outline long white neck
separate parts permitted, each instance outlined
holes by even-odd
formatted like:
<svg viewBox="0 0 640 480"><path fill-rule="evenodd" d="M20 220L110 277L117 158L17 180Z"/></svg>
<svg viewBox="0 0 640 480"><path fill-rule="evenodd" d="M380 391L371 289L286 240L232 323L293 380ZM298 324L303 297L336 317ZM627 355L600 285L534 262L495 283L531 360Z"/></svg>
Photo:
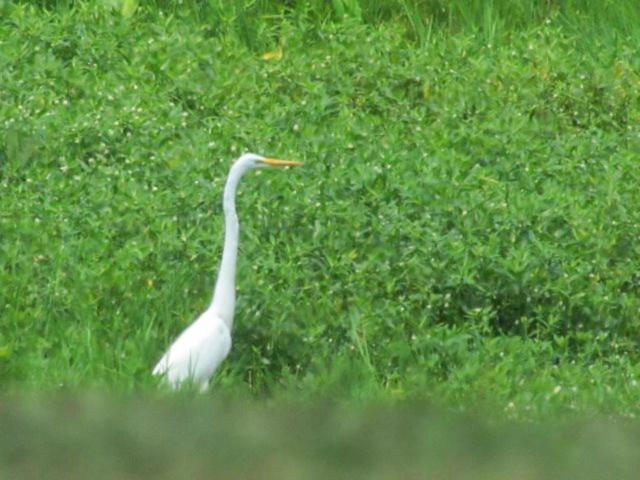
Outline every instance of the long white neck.
<svg viewBox="0 0 640 480"><path fill-rule="evenodd" d="M223 205L225 220L225 234L222 258L214 293L213 301L211 307L227 325L229 329L232 329L235 306L235 280L237 256L239 237L239 221L236 213L235 198L238 185L242 176L249 168L237 162L231 169L225 186L223 198Z"/></svg>

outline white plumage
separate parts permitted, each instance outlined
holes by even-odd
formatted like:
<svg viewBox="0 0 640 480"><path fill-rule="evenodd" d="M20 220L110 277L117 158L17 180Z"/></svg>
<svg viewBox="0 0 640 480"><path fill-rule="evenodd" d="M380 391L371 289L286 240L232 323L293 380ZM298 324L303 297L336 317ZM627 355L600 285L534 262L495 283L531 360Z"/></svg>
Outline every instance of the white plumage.
<svg viewBox="0 0 640 480"><path fill-rule="evenodd" d="M177 338L152 371L154 375L165 375L170 386L175 389L179 388L182 383L189 379L194 383L199 385L202 391L207 389L209 379L229 353L231 348L231 332L225 323L212 309L208 309Z"/></svg>
<svg viewBox="0 0 640 480"><path fill-rule="evenodd" d="M231 337L235 306L235 278L239 231L239 224L235 207L235 196L240 179L245 172L254 168L295 166L303 165L299 162L271 159L253 154L245 154L240 157L231 168L224 190L223 205L225 217L225 238L222 259L212 302L209 308L177 338L153 369L153 375L163 376L172 388L176 389L188 381L200 386L201 391L206 390L210 378L230 352L232 342Z"/></svg>

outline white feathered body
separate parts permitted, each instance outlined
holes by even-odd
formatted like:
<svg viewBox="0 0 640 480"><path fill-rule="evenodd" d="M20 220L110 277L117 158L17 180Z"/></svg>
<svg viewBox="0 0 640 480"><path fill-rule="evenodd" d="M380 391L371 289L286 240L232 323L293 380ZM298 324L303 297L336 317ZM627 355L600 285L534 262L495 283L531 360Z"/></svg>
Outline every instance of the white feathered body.
<svg viewBox="0 0 640 480"><path fill-rule="evenodd" d="M229 172L223 195L223 205L225 220L225 234L222 258L211 306L175 340L153 370L154 375L164 376L172 388L177 389L184 383L190 381L201 386L202 391L207 389L209 379L229 353L231 346L231 336L235 306L235 279L239 234L239 224L235 206L236 191L242 175L250 169L268 166L300 166L299 162L269 159L253 154L245 154L236 161Z"/></svg>
<svg viewBox="0 0 640 480"><path fill-rule="evenodd" d="M209 379L229 353L231 348L231 337L229 329L226 324L212 309L208 309L177 338L154 368L153 374L165 376L170 386L175 389L180 387L183 382L190 381L200 386L203 391L207 388Z"/></svg>

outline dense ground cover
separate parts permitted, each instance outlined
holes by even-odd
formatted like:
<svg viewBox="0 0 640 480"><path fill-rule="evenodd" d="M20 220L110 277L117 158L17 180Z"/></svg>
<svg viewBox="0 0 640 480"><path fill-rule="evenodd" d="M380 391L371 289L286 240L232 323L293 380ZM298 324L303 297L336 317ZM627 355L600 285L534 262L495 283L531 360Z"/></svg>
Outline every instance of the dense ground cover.
<svg viewBox="0 0 640 480"><path fill-rule="evenodd" d="M215 381L214 391L261 398L427 399L459 411L482 406L490 415L532 419L555 414L599 412L636 416L639 407L638 358L640 287L637 264L640 227L637 163L640 146L640 89L637 14L626 6L576 1L560 8L538 1L512 12L503 3L425 2L247 2L160 2L142 7L131 1L1 3L0 34L0 380L4 391L99 387L124 391L157 389L148 372L171 339L207 305L215 277L222 241L221 188L231 160L245 150L306 161L304 170L255 174L245 180L238 199L242 231L235 347Z"/></svg>
<svg viewBox="0 0 640 480"><path fill-rule="evenodd" d="M85 395L73 398L26 399L9 409L0 404L0 423L3 427L0 443L0 474L4 478L69 480L91 478L99 479L176 478L320 479L333 478L366 479L417 479L510 480L515 478L536 479L635 479L640 465L637 449L640 433L638 426L602 419L573 421L560 426L554 423L489 425L475 415L453 415L419 405L404 404L402 408L395 407L318 404L312 406L279 402L270 406L251 404L234 405L209 398L186 402L176 399L141 398L109 399L99 395Z"/></svg>

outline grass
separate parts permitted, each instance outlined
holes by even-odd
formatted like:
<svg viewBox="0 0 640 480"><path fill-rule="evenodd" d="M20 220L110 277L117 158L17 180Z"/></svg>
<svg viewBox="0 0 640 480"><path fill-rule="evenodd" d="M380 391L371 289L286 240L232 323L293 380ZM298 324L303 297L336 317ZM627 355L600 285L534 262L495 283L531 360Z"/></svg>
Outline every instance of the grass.
<svg viewBox="0 0 640 480"><path fill-rule="evenodd" d="M603 419L569 422L561 426L545 423L524 426L515 424L491 425L476 416L449 415L423 405L405 405L402 409L379 406L365 408L345 405L317 404L312 407L288 403L273 405L238 405L201 399L187 403L175 399L135 398L105 400L102 395L85 395L73 399L56 397L43 401L27 400L9 410L0 408L0 422L11 434L0 437L1 456L14 461L0 464L0 474L8 478L140 478L209 478L214 471L217 478L374 478L378 479L407 478L458 478L462 479L569 478L601 479L611 475L621 479L635 479L639 465L636 446L640 432L637 424L614 423Z"/></svg>
<svg viewBox="0 0 640 480"><path fill-rule="evenodd" d="M304 170L254 173L245 179L237 202L242 225L234 349L213 383L213 395L277 403L335 397L360 406L369 402L398 405L398 428L403 428L402 404L427 402L446 412L480 412L488 418L536 421L597 415L636 417L640 406L638 354L640 294L637 239L639 234L637 153L640 149L640 66L637 53L638 13L623 5L595 2L524 2L514 11L507 2L365 1L301 2L110 2L0 2L0 384L12 409L27 392L75 392L94 388L128 394L158 391L149 371L168 344L209 302L222 246L221 188L231 160L246 150L305 161Z"/></svg>

